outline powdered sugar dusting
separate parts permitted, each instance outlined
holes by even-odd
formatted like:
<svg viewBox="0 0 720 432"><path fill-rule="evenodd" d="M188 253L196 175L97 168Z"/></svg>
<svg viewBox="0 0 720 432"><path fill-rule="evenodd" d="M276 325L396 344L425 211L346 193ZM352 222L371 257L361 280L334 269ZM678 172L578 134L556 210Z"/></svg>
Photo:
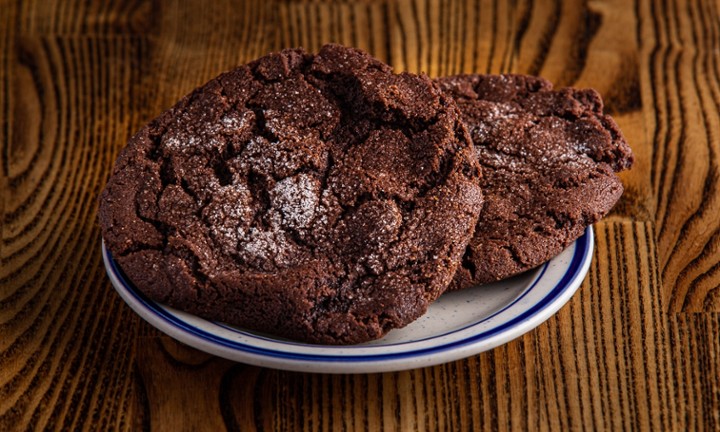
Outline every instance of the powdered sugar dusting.
<svg viewBox="0 0 720 432"><path fill-rule="evenodd" d="M269 132L277 136L282 136L289 132L285 129L294 129L291 125L284 121L275 110L268 109L264 111L264 115L266 120L265 126ZM292 111L294 107L291 100L288 103L288 111Z"/></svg>
<svg viewBox="0 0 720 432"><path fill-rule="evenodd" d="M207 129L203 131L204 136L194 132L190 133L184 133L166 134L162 141L162 145L166 152L180 152L200 146L207 148L221 148L224 142L218 139L213 135L217 132L212 129Z"/></svg>
<svg viewBox="0 0 720 432"><path fill-rule="evenodd" d="M250 262L255 261L262 263L273 262L278 266L282 267L290 265L296 249L288 240L284 232L276 230L265 231L252 227L248 231L245 237L241 242L239 250L244 259Z"/></svg>
<svg viewBox="0 0 720 432"><path fill-rule="evenodd" d="M314 136L306 135L272 141L260 136L254 137L248 141L243 154L242 165L244 170L258 172L278 178L287 177L304 168L318 170L323 169L327 159L326 145Z"/></svg>
<svg viewBox="0 0 720 432"><path fill-rule="evenodd" d="M220 118L220 123L224 133L234 133L243 131L248 128L249 124L254 117L253 111L246 111L241 114L235 111L227 112L223 117Z"/></svg>
<svg viewBox="0 0 720 432"><path fill-rule="evenodd" d="M186 146L184 140L180 140L177 136L166 134L162 141L162 146L166 149L171 151L175 151L180 149Z"/></svg>
<svg viewBox="0 0 720 432"><path fill-rule="evenodd" d="M293 177L286 178L277 183L270 193L273 207L277 209L284 225L296 229L308 228L314 217L319 200L319 193L320 186L319 182L309 175L305 174L300 174Z"/></svg>
<svg viewBox="0 0 720 432"><path fill-rule="evenodd" d="M240 238L244 236L246 227L248 227L252 220L253 213L250 206L252 199L250 191L243 185L237 184L219 187L212 200L203 211L203 215L211 228L211 233L217 242L219 243L228 251L234 250Z"/></svg>
<svg viewBox="0 0 720 432"><path fill-rule="evenodd" d="M514 110L513 106L509 104L480 101L476 103L482 113L481 120L479 120L468 129L475 143L484 142L491 138L494 134L494 130L499 124L518 117Z"/></svg>

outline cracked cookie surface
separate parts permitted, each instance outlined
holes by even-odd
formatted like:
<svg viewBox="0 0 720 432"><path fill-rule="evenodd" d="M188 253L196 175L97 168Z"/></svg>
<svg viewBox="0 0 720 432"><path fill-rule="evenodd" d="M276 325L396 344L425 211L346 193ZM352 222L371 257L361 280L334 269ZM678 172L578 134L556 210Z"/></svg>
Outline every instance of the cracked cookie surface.
<svg viewBox="0 0 720 432"><path fill-rule="evenodd" d="M610 116L603 114L602 100L595 90L562 89L553 91L551 84L542 78L518 75L461 75L436 79L443 90L456 101L472 138L483 173L482 183L485 203L471 241L449 289L458 289L507 278L540 265L559 253L582 234L586 228L607 214L621 196L624 187L615 173L632 166L633 156L617 125Z"/></svg>
<svg viewBox="0 0 720 432"><path fill-rule="evenodd" d="M322 344L349 344L375 339L420 317L450 282L471 235L482 205L479 172L471 142L454 103L427 76L393 73L390 67L361 51L329 44L314 55L298 49L271 54L223 74L200 87L139 131L122 151L100 200L99 218L106 245L130 280L151 299L204 317L287 338Z"/></svg>

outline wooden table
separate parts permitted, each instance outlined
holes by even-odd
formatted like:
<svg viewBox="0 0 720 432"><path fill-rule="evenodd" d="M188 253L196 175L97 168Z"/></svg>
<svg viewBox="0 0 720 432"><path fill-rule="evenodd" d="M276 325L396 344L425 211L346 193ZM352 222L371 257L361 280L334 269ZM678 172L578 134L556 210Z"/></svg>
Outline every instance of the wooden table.
<svg viewBox="0 0 720 432"><path fill-rule="evenodd" d="M581 5L549 0L459 2L349 0L345 2L214 2L117 0L105 2L0 0L0 214L0 430L46 428L72 430L358 430L654 430L720 430L720 5L714 1L594 0ZM440 366L397 373L331 376L277 371L231 362L190 349L160 334L132 312L112 289L102 267L95 202L118 152L132 133L184 94L220 72L276 49L301 45L313 51L329 40L360 47L402 70L423 71L433 76L465 72L517 72L543 75L557 84L598 88L638 157L634 169L622 175L627 191L611 216L595 226L597 245L590 273L579 291L560 312L533 331L490 352Z"/></svg>

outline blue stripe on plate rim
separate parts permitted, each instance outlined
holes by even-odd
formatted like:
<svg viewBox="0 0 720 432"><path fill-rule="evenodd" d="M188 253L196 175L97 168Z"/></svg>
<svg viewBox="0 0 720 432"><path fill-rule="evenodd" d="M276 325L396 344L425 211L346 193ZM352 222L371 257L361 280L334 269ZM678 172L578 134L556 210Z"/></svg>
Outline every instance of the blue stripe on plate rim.
<svg viewBox="0 0 720 432"><path fill-rule="evenodd" d="M460 328L444 333L435 335L420 339L389 344L383 344L382 347L387 347L411 344L441 338L448 335L462 331L487 321L500 314L512 307L530 293L546 272L549 263L545 263L536 269L537 273L527 288L516 298L513 301L497 311L479 321L472 323ZM236 333L246 336L271 342L278 342L277 338L268 337L258 334L236 328L221 322L213 322L214 324L227 330ZM314 345L288 340L282 340L283 344L310 347ZM354 348L365 348L368 346L345 346L344 349L351 350ZM138 295L144 297L142 293L137 292ZM128 283L124 278L123 283ZM118 267L117 271L122 272ZM150 302L152 300L145 299Z"/></svg>
<svg viewBox="0 0 720 432"><path fill-rule="evenodd" d="M389 360L408 359L449 351L482 341L510 329L540 313L577 282L578 277L584 277L584 269L589 263L594 239L592 229L588 227L583 235L576 240L572 259L560 281L539 301L514 318L495 327L463 339L436 346L397 353L356 355L316 354L294 353L259 347L229 340L193 326L174 315L136 290L126 278L103 243L102 248L104 258L110 266L107 270L112 271L114 276L122 283L126 292L156 316L161 318L173 327L185 333L222 347L263 357L293 361L350 362L380 362ZM529 288L504 308L481 320L458 330L424 339L430 340L468 329L487 321L522 300L536 286L548 264L544 264L541 273L535 279ZM248 333L228 328L244 335L280 343L312 347L312 345L263 337L253 333ZM399 345L419 342L417 340L392 345ZM343 350L351 350L353 346L343 346Z"/></svg>

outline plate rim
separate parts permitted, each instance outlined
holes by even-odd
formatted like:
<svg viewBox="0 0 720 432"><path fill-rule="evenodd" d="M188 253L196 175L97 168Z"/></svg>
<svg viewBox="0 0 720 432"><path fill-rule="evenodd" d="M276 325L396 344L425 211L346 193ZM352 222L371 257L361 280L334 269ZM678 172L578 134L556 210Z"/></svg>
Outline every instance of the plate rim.
<svg viewBox="0 0 720 432"><path fill-rule="evenodd" d="M131 309L158 330L181 342L206 352L235 361L261 366L294 371L332 373L362 373L395 371L430 366L456 360L491 349L508 342L535 328L554 314L568 301L581 285L588 271L592 258L594 246L594 233L590 225L581 237L570 245L575 249L562 277L543 297L509 320L489 329L463 338L425 347L390 353L351 354L359 348L381 351L384 347L406 345L443 338L486 322L516 304L536 287L551 260L540 267L540 271L525 290L508 304L480 321L450 332L416 341L400 342L395 344L366 346L330 346L306 344L290 341L286 343L309 349L334 350L340 352L335 354L321 353L292 353L230 340L194 326L182 320L176 313L185 314L154 302L135 289L124 276L102 241L101 248L105 269L114 288ZM285 344L286 342L262 336L269 341ZM244 336L257 337L239 330ZM211 321L196 317L204 321L219 325Z"/></svg>

